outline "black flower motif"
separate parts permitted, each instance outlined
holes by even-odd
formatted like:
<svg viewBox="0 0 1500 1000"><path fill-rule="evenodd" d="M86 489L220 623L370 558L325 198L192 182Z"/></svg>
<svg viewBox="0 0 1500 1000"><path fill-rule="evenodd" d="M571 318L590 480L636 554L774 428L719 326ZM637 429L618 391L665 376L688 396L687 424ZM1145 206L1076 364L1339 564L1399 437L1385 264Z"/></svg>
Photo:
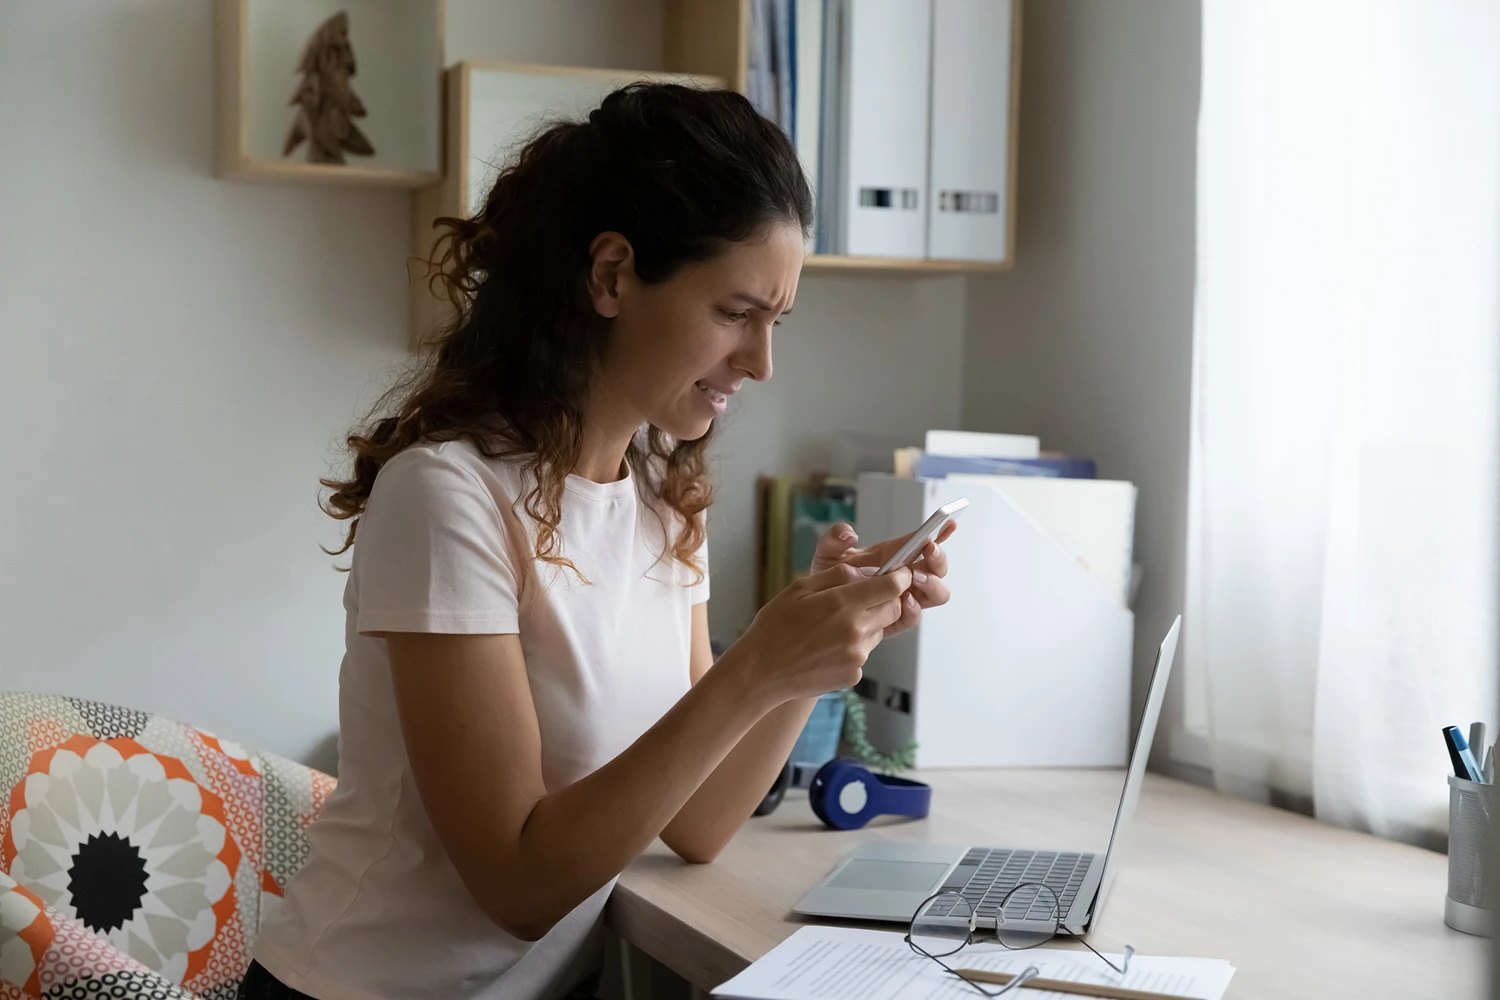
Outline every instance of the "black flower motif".
<svg viewBox="0 0 1500 1000"><path fill-rule="evenodd" d="M73 856L68 889L79 920L94 931L109 931L122 926L140 906L144 897L147 878L145 860L132 842L112 831L90 836Z"/></svg>

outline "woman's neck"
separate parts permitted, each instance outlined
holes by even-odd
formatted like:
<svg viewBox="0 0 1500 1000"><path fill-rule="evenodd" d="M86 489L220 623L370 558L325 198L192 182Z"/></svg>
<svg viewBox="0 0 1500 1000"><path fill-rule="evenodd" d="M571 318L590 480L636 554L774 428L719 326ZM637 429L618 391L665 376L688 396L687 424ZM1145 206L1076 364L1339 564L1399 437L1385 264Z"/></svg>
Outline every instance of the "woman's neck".
<svg viewBox="0 0 1500 1000"><path fill-rule="evenodd" d="M626 476L624 458L629 442L629 437L616 447L603 447L596 449L590 449L586 442L572 473L597 483L608 483L618 481Z"/></svg>
<svg viewBox="0 0 1500 1000"><path fill-rule="evenodd" d="M618 481L626 476L625 457L628 447L643 421L633 408L610 399L608 395L601 393L595 395L586 408L585 427L578 460L572 470L573 474L598 483L606 483Z"/></svg>

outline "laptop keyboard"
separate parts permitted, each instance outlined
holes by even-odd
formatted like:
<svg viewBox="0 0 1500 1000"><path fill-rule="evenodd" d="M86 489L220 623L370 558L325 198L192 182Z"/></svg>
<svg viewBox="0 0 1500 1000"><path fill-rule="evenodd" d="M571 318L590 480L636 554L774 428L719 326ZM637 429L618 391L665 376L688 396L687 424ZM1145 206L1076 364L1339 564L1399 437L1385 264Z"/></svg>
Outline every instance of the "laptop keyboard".
<svg viewBox="0 0 1500 1000"><path fill-rule="evenodd" d="M949 876L941 891L961 893L980 918L995 919L1001 900L1020 883L1040 883L1050 888L1058 899L1059 921L1066 918L1095 856L1090 853L1067 853L975 848L970 850ZM1048 920L1051 901L1048 894L1033 890L1016 893L1005 906L1006 920ZM953 906L939 906L928 911L931 916L947 916Z"/></svg>

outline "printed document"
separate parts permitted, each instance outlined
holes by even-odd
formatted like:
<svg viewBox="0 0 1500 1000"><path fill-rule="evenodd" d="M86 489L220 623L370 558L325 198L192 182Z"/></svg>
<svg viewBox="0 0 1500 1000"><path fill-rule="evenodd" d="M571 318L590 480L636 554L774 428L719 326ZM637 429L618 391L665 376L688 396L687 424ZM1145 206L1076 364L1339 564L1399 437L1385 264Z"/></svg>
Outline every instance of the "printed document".
<svg viewBox="0 0 1500 1000"><path fill-rule="evenodd" d="M712 995L729 1000L976 1000L980 994L933 961L912 951L900 933L840 927L805 926L737 976L714 990ZM1207 1000L1221 1000L1235 971L1227 961L1210 959L1133 956L1126 976L1117 974L1089 951L1050 947L1016 952L995 944L969 946L944 960L953 969L969 968L1014 973L1036 965L1042 978L1097 983ZM1019 1000L1077 1000L1068 994L1031 989L1014 991ZM1110 955L1117 965L1121 956Z"/></svg>

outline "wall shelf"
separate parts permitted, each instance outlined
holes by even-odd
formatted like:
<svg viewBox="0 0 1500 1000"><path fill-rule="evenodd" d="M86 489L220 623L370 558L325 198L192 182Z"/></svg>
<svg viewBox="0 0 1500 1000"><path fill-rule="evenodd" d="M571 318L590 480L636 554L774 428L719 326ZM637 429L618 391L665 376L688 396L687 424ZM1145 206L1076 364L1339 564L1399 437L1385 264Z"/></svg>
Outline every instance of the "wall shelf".
<svg viewBox="0 0 1500 1000"><path fill-rule="evenodd" d="M476 171L493 169L490 159L476 159L476 146L487 146L482 157L495 152L494 139L501 134L488 124L484 136L477 135L475 103L475 83L501 74L572 79L577 83L576 94L602 94L633 80L669 80L705 86L728 86L744 94L746 87L751 0L663 0L663 39L667 74L592 68L473 62L458 63L442 74L443 175L414 183L410 275L410 342L414 351L451 319L451 306L429 291L423 264L431 255L436 234L431 221L440 216L463 216L475 208L484 183ZM940 275L1007 271L1012 266L1014 245L1016 129L1019 83L1020 0L1013 3L1008 188L1010 231L1005 261L988 261L811 254L804 261L804 273L859 276L876 274L916 278ZM271 0L219 0L229 4ZM501 117L513 112L499 109Z"/></svg>
<svg viewBox="0 0 1500 1000"><path fill-rule="evenodd" d="M804 260L803 271L815 271L857 273L905 273L914 275L976 272L1005 271L1010 269L1010 262L1002 262L883 257L825 254L810 254Z"/></svg>
<svg viewBox="0 0 1500 1000"><path fill-rule="evenodd" d="M221 178L262 183L299 183L418 189L442 178L440 154L440 78L443 62L444 0L419 0L398 4L364 0L215 0L216 96L216 172ZM296 66L310 35L325 19L341 11L348 11L356 68L351 84L369 112L355 122L376 150L372 157L351 156L346 164L308 163L306 141L286 158L280 153L296 111L288 104L300 78Z"/></svg>
<svg viewBox="0 0 1500 1000"><path fill-rule="evenodd" d="M361 187L405 188L415 189L430 185L441 178L440 173L425 171L406 171L366 167L352 164L344 165L315 164L245 158L218 173L220 178L253 183L282 183Z"/></svg>

